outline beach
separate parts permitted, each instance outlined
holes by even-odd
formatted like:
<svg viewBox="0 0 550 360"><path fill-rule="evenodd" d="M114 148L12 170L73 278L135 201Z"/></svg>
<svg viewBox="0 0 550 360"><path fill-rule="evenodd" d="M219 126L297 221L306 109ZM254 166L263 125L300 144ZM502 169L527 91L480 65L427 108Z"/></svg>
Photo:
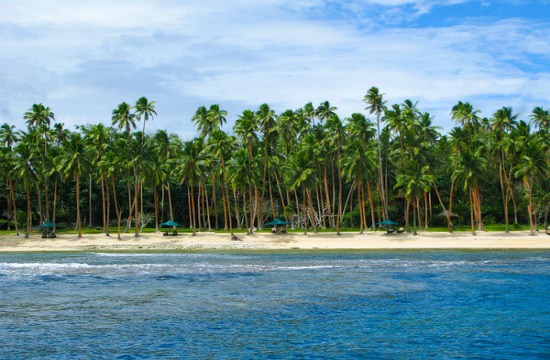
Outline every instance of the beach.
<svg viewBox="0 0 550 360"><path fill-rule="evenodd" d="M283 250L290 249L313 250L317 249L336 250L352 249L356 250L447 249L550 249L550 236L540 231L534 236L530 236L528 231L502 232L479 232L474 237L468 232L421 232L415 236L411 233L391 234L382 231L361 233L355 232L344 232L340 234L321 232L316 234L311 232L306 235L301 233L274 234L263 232L255 233L251 235L236 234L240 240L231 240L229 233L199 232L194 236L189 233L181 233L176 236L163 236L163 232L155 233L144 233L137 237L132 233L122 234L120 241L115 233L108 237L103 234L85 234L79 239L76 234L61 234L54 238L43 238L39 235L32 235L26 239L22 236L10 235L0 236L0 252L47 252L70 251L169 251L218 250Z"/></svg>

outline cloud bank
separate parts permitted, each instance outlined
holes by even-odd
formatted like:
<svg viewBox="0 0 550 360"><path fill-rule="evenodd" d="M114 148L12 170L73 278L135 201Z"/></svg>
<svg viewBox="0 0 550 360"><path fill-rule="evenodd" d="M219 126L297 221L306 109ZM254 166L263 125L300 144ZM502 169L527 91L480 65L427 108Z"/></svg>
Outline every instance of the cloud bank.
<svg viewBox="0 0 550 360"><path fill-rule="evenodd" d="M316 104L329 99L343 119L355 112L364 112L363 95L372 86L379 87L390 104L409 99L419 102L417 107L434 115L434 123L448 130L454 125L450 119L450 108L459 101L469 101L487 117L502 106L512 106L525 120L535 106L548 107L550 68L550 33L547 19L530 15L521 3L496 4L462 1L431 1L379 0L330 1L314 0L282 1L271 0L224 2L209 0L199 2L170 0L152 1L102 1L77 2L61 0L23 1L7 0L0 7L0 120L24 128L23 113L39 101L52 108L58 121L73 129L75 125L99 122L110 124L111 111L122 101L133 103L142 95L156 101L158 116L148 125L149 129L167 129L186 137L194 136L196 130L190 120L198 106L216 103L228 111L229 125L245 109L255 109L265 101L278 112L298 108L310 101ZM541 11L550 7L540 2Z"/></svg>

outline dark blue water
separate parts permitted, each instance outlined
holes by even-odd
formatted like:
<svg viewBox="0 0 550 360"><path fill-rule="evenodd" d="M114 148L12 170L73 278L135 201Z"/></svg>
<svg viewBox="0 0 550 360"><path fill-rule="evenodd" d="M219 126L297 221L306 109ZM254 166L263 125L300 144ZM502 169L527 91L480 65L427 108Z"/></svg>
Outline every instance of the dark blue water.
<svg viewBox="0 0 550 360"><path fill-rule="evenodd" d="M228 359L281 358L466 359L550 359L550 252L267 252L263 253L179 253L145 254L56 253L50 254L0 254L0 359L41 358L204 358Z"/></svg>

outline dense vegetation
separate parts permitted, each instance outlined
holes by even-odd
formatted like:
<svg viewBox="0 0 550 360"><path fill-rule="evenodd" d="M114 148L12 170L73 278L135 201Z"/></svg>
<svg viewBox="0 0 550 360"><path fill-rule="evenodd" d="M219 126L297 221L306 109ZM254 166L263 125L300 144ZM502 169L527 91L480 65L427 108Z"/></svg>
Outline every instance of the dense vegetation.
<svg viewBox="0 0 550 360"><path fill-rule="evenodd" d="M342 120L336 113L337 109L326 100L316 108L310 103L297 110L287 110L277 115L266 103L255 111L245 110L237 117L231 133L222 130L228 114L217 105L198 108L192 120L197 126L199 137L186 141L164 130L148 133L144 126L156 116L155 103L141 97L133 107L123 101L112 113L112 128L100 123L78 127L77 131L69 131L56 121L51 108L35 103L24 115L28 129L20 130L6 123L0 127L2 191L0 197L1 227L24 227L24 233L47 220L61 226L76 227L81 235L82 226L100 227L108 234L110 226L118 225L118 233L132 229L137 237L144 226L158 228L160 222L172 219L196 230L245 228L262 228L265 221L279 216L302 230L357 228L362 232L386 217L404 223L407 229L416 233L417 227L469 225L473 234L487 224L502 223L508 229L515 224L528 223L532 232L542 223L546 228L550 201L550 112L537 106L527 119L521 119L508 107L501 108L488 118L482 118L471 104L458 102L449 112L458 125L447 135L440 134L429 113L421 112L411 100L388 106L379 90L373 86L365 96L366 114L356 113ZM139 121L144 123L140 131L136 130Z"/></svg>

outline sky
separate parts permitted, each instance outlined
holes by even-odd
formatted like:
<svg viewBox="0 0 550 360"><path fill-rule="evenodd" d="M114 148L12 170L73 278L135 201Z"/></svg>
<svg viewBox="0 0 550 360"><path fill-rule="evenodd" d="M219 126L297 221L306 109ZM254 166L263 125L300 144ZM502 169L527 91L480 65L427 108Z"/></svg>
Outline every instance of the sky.
<svg viewBox="0 0 550 360"><path fill-rule="evenodd" d="M95 0L83 1L61 0L0 0L0 123L9 123L22 130L27 128L22 116L36 103L42 103L54 112L56 121L73 131L79 125L102 123L111 125L111 112L123 101L133 104L142 96L156 102L157 116L146 125L149 132L165 129L187 140L197 135L196 126L190 121L198 107L216 104L228 112L225 130L230 132L234 122L245 109L256 110L265 102L278 113L302 107L310 101L315 107L327 99L343 120L357 111L369 115L362 100L368 89L375 85L383 93L388 106L411 99L420 111L430 113L443 133L452 129L451 109L458 101L469 102L485 117L490 117L497 109L508 106L526 122L534 107L548 108L550 99L550 1L386 0L200 0Z"/></svg>

